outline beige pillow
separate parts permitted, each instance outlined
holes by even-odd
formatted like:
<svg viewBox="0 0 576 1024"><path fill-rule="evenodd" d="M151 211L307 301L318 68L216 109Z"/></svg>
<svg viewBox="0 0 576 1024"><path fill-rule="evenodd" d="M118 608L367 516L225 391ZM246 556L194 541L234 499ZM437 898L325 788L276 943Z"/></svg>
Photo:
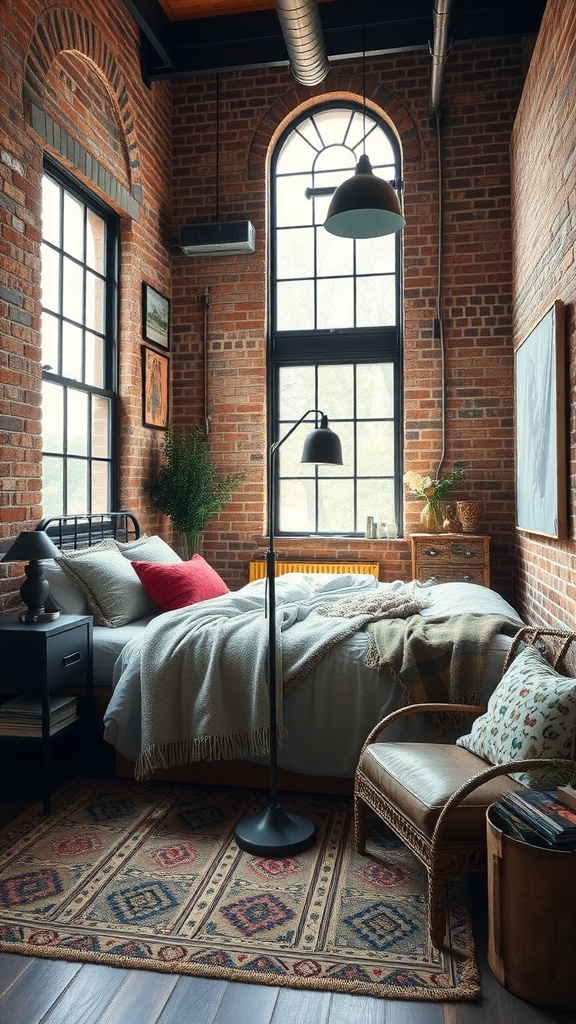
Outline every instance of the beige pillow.
<svg viewBox="0 0 576 1024"><path fill-rule="evenodd" d="M179 555L160 537L155 535L151 536L143 535L139 538L128 542L115 541L115 545L124 557L131 561L140 561L158 564L172 564L183 561Z"/></svg>
<svg viewBox="0 0 576 1024"><path fill-rule="evenodd" d="M93 548L64 553L55 560L69 579L85 594L95 624L115 628L156 613L160 610L148 596L128 559L121 554L114 540L108 540Z"/></svg>

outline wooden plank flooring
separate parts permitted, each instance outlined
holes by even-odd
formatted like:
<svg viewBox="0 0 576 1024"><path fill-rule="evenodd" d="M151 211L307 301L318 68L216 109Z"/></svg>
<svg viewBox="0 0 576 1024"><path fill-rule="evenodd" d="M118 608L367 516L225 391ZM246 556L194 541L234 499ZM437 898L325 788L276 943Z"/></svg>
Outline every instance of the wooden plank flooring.
<svg viewBox="0 0 576 1024"><path fill-rule="evenodd" d="M486 895L484 878L474 877L471 884L478 960L482 977L482 996L477 1002L437 1003L380 999L225 982L144 971L131 971L90 964L79 964L6 954L0 955L0 1021L12 1024L311 1024L493 1024L576 1024L576 1011L540 1008L513 995L497 982L486 962ZM25 771L16 775L4 756L0 762L0 825L9 820L39 798ZM56 786L67 780L74 759L68 756L55 766ZM112 774L111 751L103 749L98 774Z"/></svg>

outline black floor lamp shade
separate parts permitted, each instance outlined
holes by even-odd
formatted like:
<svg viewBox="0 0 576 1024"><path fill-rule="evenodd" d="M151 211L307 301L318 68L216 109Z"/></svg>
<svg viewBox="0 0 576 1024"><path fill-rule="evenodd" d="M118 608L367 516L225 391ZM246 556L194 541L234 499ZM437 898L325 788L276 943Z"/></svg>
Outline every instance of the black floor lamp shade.
<svg viewBox="0 0 576 1024"><path fill-rule="evenodd" d="M270 716L270 787L268 807L263 811L240 820L235 831L235 838L241 849L262 857L281 857L292 856L304 851L313 844L316 834L315 823L304 816L287 811L279 804L277 790L277 687L276 654L277 635L276 618L274 532L275 511L274 504L277 450L309 415L314 414L320 417L320 423L307 436L304 443L301 461L307 463L342 464L342 453L340 439L328 426L328 417L319 410L312 409L307 411L280 440L271 444L268 455L268 512L269 548L266 556L267 564L268 611L268 685Z"/></svg>

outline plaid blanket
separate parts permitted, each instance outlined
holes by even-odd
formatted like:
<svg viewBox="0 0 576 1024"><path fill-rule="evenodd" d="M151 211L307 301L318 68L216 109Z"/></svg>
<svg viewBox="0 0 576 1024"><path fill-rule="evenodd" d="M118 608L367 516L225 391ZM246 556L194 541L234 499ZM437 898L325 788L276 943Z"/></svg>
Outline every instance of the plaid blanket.
<svg viewBox="0 0 576 1024"><path fill-rule="evenodd" d="M431 702L478 703L484 675L489 644L496 633L514 636L523 623L501 615L469 613L455 616L435 617L416 614L407 618L373 622L366 627L369 636L365 661L368 667L389 673L401 686L405 704Z"/></svg>

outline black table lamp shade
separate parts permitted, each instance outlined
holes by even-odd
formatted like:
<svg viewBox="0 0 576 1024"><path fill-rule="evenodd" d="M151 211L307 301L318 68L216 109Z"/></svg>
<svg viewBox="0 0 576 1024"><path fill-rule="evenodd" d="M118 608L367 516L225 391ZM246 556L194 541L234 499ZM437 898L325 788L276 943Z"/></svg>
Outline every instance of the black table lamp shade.
<svg viewBox="0 0 576 1024"><path fill-rule="evenodd" d="M40 530L22 531L4 555L1 561L6 562L29 561L24 570L26 577L20 589L20 596L27 609L25 615L21 616L21 620L27 622L33 622L45 614L45 605L49 592L49 585L44 575L41 560L58 556L60 552L46 533Z"/></svg>
<svg viewBox="0 0 576 1024"><path fill-rule="evenodd" d="M316 835L315 824L304 816L286 811L278 802L277 785L277 682L276 659L277 635L275 585L275 562L274 541L276 454L279 448L304 420L313 412L322 419L305 438L301 461L307 463L342 464L342 452L339 438L328 426L327 416L319 410L312 409L307 411L280 440L271 445L268 454L268 520L269 548L267 554L268 621L269 625L267 666L270 719L269 794L268 807L260 813L246 817L239 822L235 831L235 838L241 849L259 856L276 858L296 855L312 846Z"/></svg>

